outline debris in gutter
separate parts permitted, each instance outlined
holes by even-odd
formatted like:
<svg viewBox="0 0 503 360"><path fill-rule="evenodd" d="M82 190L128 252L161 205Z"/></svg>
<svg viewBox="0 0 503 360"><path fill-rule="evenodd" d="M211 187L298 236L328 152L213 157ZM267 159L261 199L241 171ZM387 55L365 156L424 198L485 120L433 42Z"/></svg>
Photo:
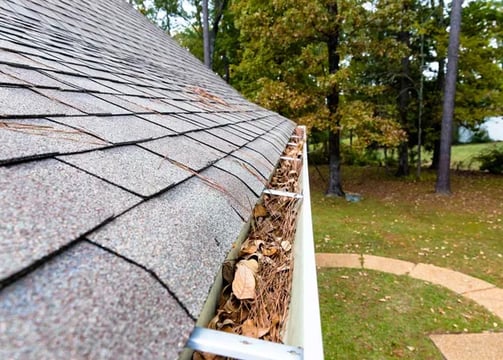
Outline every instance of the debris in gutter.
<svg viewBox="0 0 503 360"><path fill-rule="evenodd" d="M297 215L302 197L281 196L280 193L301 193L299 178L302 167L302 158L303 138L303 129L297 127L284 152L267 188L276 191L263 194L262 202L256 205L253 212L249 234L241 245L237 259L228 260L222 265L223 286L215 315L207 326L208 328L274 342L281 343L287 316L290 299L294 261L292 249L295 236ZM193 360L225 359L224 357L202 352L194 352Z"/></svg>

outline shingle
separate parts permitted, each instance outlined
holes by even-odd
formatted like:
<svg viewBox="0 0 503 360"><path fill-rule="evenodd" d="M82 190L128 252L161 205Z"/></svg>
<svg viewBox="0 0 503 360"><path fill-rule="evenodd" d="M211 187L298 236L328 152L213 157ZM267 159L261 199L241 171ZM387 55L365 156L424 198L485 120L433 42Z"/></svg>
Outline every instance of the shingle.
<svg viewBox="0 0 503 360"><path fill-rule="evenodd" d="M252 149L261 154L272 164L276 164L277 161L283 150L278 150L278 148L269 142L260 138L248 143L245 147Z"/></svg>
<svg viewBox="0 0 503 360"><path fill-rule="evenodd" d="M101 79L97 79L96 82L105 86L111 89L110 92L126 95L140 96L144 94L143 93L136 89L132 87L122 83Z"/></svg>
<svg viewBox="0 0 503 360"><path fill-rule="evenodd" d="M4 65L0 67L0 71L13 76L24 81L29 83L33 86L52 87L62 89L71 89L75 90L75 87L71 87L65 84L51 78L43 74L37 70Z"/></svg>
<svg viewBox="0 0 503 360"><path fill-rule="evenodd" d="M240 214L243 219L248 220L254 205L258 201L258 197L235 173L224 171L216 167L211 167L201 173L202 176L221 186L222 191L225 191L226 198L233 208Z"/></svg>
<svg viewBox="0 0 503 360"><path fill-rule="evenodd" d="M147 109L127 100L118 96L113 95L109 94L95 94L95 96L103 100L108 102L125 109L129 112L132 113L141 113L152 112Z"/></svg>
<svg viewBox="0 0 503 360"><path fill-rule="evenodd" d="M200 129L202 126L182 118L176 115L167 115L155 114L143 115L142 113L141 117L148 120L168 128L178 133L180 133Z"/></svg>
<svg viewBox="0 0 503 360"><path fill-rule="evenodd" d="M90 239L154 271L157 275L176 295L185 305L194 317L198 317L219 268L244 224L229 204L224 193L214 189L199 179L193 178L158 197L141 204L96 232L89 235Z"/></svg>
<svg viewBox="0 0 503 360"><path fill-rule="evenodd" d="M227 154L239 148L230 142L217 137L205 131L200 131L198 132L193 132L187 135L193 139L198 141L206 145L217 149L218 150Z"/></svg>
<svg viewBox="0 0 503 360"><path fill-rule="evenodd" d="M0 157L0 162L10 159L29 157L44 154L73 152L87 150L107 145L107 143L77 130L51 122L45 119L17 119L15 120L6 120L0 121Z"/></svg>
<svg viewBox="0 0 503 360"><path fill-rule="evenodd" d="M89 92L97 92L110 93L111 91L110 89L100 84L93 80L83 76L75 76L53 72L47 71L46 74L60 81L71 86L74 91L76 88L88 91Z"/></svg>
<svg viewBox="0 0 503 360"><path fill-rule="evenodd" d="M137 202L139 198L93 177L55 160L45 160L38 162L0 168L0 219L16 219L16 221L0 222L0 278L11 275L43 257L57 250L95 227L108 218L125 210Z"/></svg>
<svg viewBox="0 0 503 360"><path fill-rule="evenodd" d="M114 144L125 142L132 142L149 139L162 137L173 133L174 132L156 125L135 116L105 116L101 117L91 116L79 116L77 117L62 117L54 118L54 120L86 131Z"/></svg>
<svg viewBox="0 0 503 360"><path fill-rule="evenodd" d="M197 112L206 111L206 108L199 103L191 101L183 101L173 100L163 99L163 102L171 105L181 110L178 111L187 112Z"/></svg>
<svg viewBox="0 0 503 360"><path fill-rule="evenodd" d="M0 84L19 85L28 86L30 85L26 82L9 75L2 72L0 72ZM0 71L2 70L0 65Z"/></svg>
<svg viewBox="0 0 503 360"><path fill-rule="evenodd" d="M102 100L90 94L79 92L44 89L39 89L38 91L48 97L54 99L71 106L87 114L128 114L127 110L118 107L112 104Z"/></svg>
<svg viewBox="0 0 503 360"><path fill-rule="evenodd" d="M153 111L161 113L176 113L183 112L183 110L170 105L158 99L149 98L133 96L129 96L117 95L123 100L131 102L144 108L144 112L153 112Z"/></svg>
<svg viewBox="0 0 503 360"><path fill-rule="evenodd" d="M29 275L0 292L0 313L2 332L0 339L0 357L4 359L67 359L72 358L117 359L126 358L151 359L156 358L175 359L189 335L194 323L160 283L142 269L91 244L84 242L59 255Z"/></svg>
<svg viewBox="0 0 503 360"><path fill-rule="evenodd" d="M213 162L223 157L224 154L200 143L185 136L180 136L176 137L168 137L161 139L142 143L141 146L155 152L160 155L176 161L185 165L196 171L207 166Z"/></svg>
<svg viewBox="0 0 503 360"><path fill-rule="evenodd" d="M271 173L274 167L259 153L255 151L246 148L242 148L232 153L232 156L238 159L243 161L256 170L259 174L263 176L264 179L269 179Z"/></svg>
<svg viewBox="0 0 503 360"><path fill-rule="evenodd" d="M228 156L215 163L215 167L226 171L232 174L241 179L243 183L247 184L256 195L260 196L265 186L265 179L253 168L245 162L235 158L231 156Z"/></svg>
<svg viewBox="0 0 503 360"><path fill-rule="evenodd" d="M255 134L253 134L247 131L242 128L239 128L237 125L239 124L236 124L225 127L227 128L225 129L236 134L246 139L251 140L255 139L258 136Z"/></svg>
<svg viewBox="0 0 503 360"><path fill-rule="evenodd" d="M60 114L73 115L82 114L77 110L59 102L36 93L29 89L21 88L16 88L0 87L0 116L20 116L35 115L39 116Z"/></svg>
<svg viewBox="0 0 503 360"><path fill-rule="evenodd" d="M201 128L207 128L214 127L218 125L219 124L215 122L204 117L199 113L195 114L191 113L187 113L185 114L181 114L177 115L178 117L182 119L186 119L197 125Z"/></svg>
<svg viewBox="0 0 503 360"><path fill-rule="evenodd" d="M224 139L230 142L235 145L240 147L246 144L248 141L227 130L227 128L215 128L207 131L209 133L222 139Z"/></svg>
<svg viewBox="0 0 503 360"><path fill-rule="evenodd" d="M179 167L172 164L161 157L136 146L128 146L95 151L86 153L59 157L63 161L68 162L99 177L121 186L133 192L142 196L150 196L191 176L190 172L186 171Z"/></svg>

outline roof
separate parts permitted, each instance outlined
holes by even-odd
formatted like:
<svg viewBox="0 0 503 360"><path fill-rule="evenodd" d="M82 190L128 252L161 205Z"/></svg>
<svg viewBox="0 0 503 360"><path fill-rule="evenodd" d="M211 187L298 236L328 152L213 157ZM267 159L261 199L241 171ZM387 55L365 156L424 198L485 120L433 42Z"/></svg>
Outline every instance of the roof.
<svg viewBox="0 0 503 360"><path fill-rule="evenodd" d="M79 0L5 0L0 2L0 229L0 358L177 358L202 309L222 262L248 220L252 206L257 201L295 125L281 116L250 103L123 0Z"/></svg>

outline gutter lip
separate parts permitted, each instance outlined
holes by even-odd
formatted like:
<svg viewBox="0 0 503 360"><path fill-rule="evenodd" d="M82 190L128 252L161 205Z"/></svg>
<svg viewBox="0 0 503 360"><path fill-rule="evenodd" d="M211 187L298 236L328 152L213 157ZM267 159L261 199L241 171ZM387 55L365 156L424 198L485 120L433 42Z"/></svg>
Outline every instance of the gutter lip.
<svg viewBox="0 0 503 360"><path fill-rule="evenodd" d="M324 359L321 326L315 257L315 251L313 234L307 151L307 130L305 126L296 126L303 130L303 142L302 159L287 158L282 160L297 160L302 161L302 169L300 179L300 194L292 193L284 193L265 188L262 193L280 196L287 196L302 199L298 215L294 246L294 265L293 270L291 296L283 340L284 344L261 340L236 334L231 334L198 326L195 327L186 344L187 348L242 360L261 360L306 359L313 360ZM301 138L293 134L290 138ZM287 357L285 351L291 356ZM245 345L254 345L249 347ZM289 142L285 147L289 146Z"/></svg>

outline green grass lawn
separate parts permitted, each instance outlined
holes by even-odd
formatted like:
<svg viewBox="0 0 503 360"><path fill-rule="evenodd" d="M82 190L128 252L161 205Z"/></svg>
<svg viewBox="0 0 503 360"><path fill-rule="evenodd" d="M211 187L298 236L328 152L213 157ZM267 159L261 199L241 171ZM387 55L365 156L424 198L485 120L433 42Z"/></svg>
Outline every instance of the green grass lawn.
<svg viewBox="0 0 503 360"><path fill-rule="evenodd" d="M361 271L353 269L325 269L318 274L325 358L329 360L356 359L442 359L442 355L428 338L428 334L443 333L480 332L488 330L501 328L501 321L476 304L461 297L454 295L446 289L404 276L398 276L370 271Z"/></svg>
<svg viewBox="0 0 503 360"><path fill-rule="evenodd" d="M437 265L465 273L503 287L503 177L473 172L452 172L453 195L449 197L434 194L435 173L424 170L422 181L397 179L393 175L393 171L375 167L342 167L344 191L362 194L362 202L352 203L336 198L325 198L324 193L328 171L327 167L320 167L319 172L311 166L311 190L314 233L317 252L370 254ZM393 358L442 359L424 334L433 332L464 331L499 330L503 326L485 311L464 300L463 304L471 308L468 312L452 305L460 301L457 296L447 290L425 285L422 281L366 271L364 277L351 270L324 270L319 273L320 296L326 359L384 359ZM375 296L390 296L407 310L382 318L378 316L383 305L380 301L370 300L360 294L373 294L372 285L380 289L390 287L387 291ZM438 323L437 307L444 309L448 306L452 308L450 321ZM459 325L462 317L475 321L472 325ZM430 305L421 305L415 300L431 298ZM404 333L405 323L411 326L410 332ZM421 317L416 328L414 319ZM401 343L400 337L410 340ZM392 289L396 281L401 285ZM344 293L345 302L339 295Z"/></svg>

